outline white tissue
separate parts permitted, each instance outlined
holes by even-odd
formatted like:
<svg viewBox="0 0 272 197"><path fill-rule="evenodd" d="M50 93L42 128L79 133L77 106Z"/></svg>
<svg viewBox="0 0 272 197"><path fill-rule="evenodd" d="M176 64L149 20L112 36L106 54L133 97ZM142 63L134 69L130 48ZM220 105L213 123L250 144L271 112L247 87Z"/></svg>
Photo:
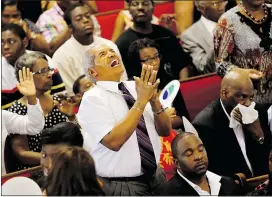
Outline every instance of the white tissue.
<svg viewBox="0 0 272 197"><path fill-rule="evenodd" d="M257 120L258 116L258 111L254 109L256 103L254 102L253 101L249 107L247 107L243 105L239 104L235 107L231 113L230 123L229 127L231 128L235 128L240 125L241 125L234 117L233 115L234 109L239 108L240 111L242 115L242 120L243 124L250 124Z"/></svg>

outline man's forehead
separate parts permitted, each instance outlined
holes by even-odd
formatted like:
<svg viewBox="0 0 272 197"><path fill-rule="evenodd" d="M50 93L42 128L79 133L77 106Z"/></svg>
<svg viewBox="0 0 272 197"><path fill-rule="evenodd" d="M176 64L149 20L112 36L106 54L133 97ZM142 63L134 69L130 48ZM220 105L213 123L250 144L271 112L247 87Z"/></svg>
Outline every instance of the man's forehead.
<svg viewBox="0 0 272 197"><path fill-rule="evenodd" d="M191 148L193 149L194 148L202 144L202 142L199 137L195 136L197 135L191 134L193 135L188 135L184 137L181 139L180 140L178 144L179 149L184 150Z"/></svg>
<svg viewBox="0 0 272 197"><path fill-rule="evenodd" d="M77 16L85 14L90 13L90 9L86 6L84 5L77 7L71 12L71 15L76 17Z"/></svg>
<svg viewBox="0 0 272 197"><path fill-rule="evenodd" d="M91 55L100 53L104 51L110 50L111 49L107 46L105 45L101 45L98 47L92 48L88 50L88 54L90 54Z"/></svg>

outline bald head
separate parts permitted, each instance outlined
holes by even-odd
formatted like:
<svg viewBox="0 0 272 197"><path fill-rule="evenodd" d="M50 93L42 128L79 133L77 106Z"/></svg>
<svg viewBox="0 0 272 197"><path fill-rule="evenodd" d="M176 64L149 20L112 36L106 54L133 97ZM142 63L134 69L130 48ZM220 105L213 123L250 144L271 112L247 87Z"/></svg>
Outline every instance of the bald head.
<svg viewBox="0 0 272 197"><path fill-rule="evenodd" d="M236 88L234 89L240 88L238 89L243 89L243 87L253 88L253 84L251 80L248 75L244 72L240 71L230 71L230 72L226 74L221 83L221 91L222 89L222 88L231 89Z"/></svg>
<svg viewBox="0 0 272 197"><path fill-rule="evenodd" d="M248 106L250 105L253 98L254 93L254 89L252 81L246 73L242 71L236 71L231 71L225 75L225 76L222 81L221 86L221 92L220 96L222 101L223 101L224 106L230 110L231 110L239 103L243 105Z"/></svg>
<svg viewBox="0 0 272 197"><path fill-rule="evenodd" d="M193 179L200 178L205 175L206 172L208 168L208 157L204 146L200 138L196 135L192 133L188 133L186 132L181 134L180 134L173 140L172 145L172 153L175 160L175 162L176 166L180 173L182 173L184 176L190 180Z"/></svg>
<svg viewBox="0 0 272 197"><path fill-rule="evenodd" d="M198 137L194 134L189 132L183 132L176 136L172 142L171 146L172 152L173 157L176 158L177 158L178 152L178 145L181 140L189 136L193 136Z"/></svg>

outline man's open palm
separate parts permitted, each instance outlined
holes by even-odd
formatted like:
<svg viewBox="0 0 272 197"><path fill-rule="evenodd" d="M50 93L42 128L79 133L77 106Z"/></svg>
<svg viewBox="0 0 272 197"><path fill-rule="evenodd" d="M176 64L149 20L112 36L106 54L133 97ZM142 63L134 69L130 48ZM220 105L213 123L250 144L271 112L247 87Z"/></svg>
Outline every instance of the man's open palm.
<svg viewBox="0 0 272 197"><path fill-rule="evenodd" d="M21 94L23 94L25 96L32 96L36 95L36 90L33 78L33 74L30 71L28 67L27 70L24 66L23 69L19 71L19 83L17 84L16 85Z"/></svg>

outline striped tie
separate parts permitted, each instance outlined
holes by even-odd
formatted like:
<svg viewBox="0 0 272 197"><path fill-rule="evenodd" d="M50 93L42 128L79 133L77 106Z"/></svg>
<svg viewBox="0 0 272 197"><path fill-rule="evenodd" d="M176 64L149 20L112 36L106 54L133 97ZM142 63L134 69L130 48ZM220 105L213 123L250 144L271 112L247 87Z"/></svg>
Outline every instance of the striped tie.
<svg viewBox="0 0 272 197"><path fill-rule="evenodd" d="M144 117L142 116L139 123L138 124L136 129L136 133L139 149L141 160L142 171L145 173L151 173L153 174L156 170L157 167L156 160L153 148L147 130L145 123ZM131 109L135 102L135 100L126 88L124 84L120 83L118 86L119 90L123 93L123 96L128 105L129 109Z"/></svg>

